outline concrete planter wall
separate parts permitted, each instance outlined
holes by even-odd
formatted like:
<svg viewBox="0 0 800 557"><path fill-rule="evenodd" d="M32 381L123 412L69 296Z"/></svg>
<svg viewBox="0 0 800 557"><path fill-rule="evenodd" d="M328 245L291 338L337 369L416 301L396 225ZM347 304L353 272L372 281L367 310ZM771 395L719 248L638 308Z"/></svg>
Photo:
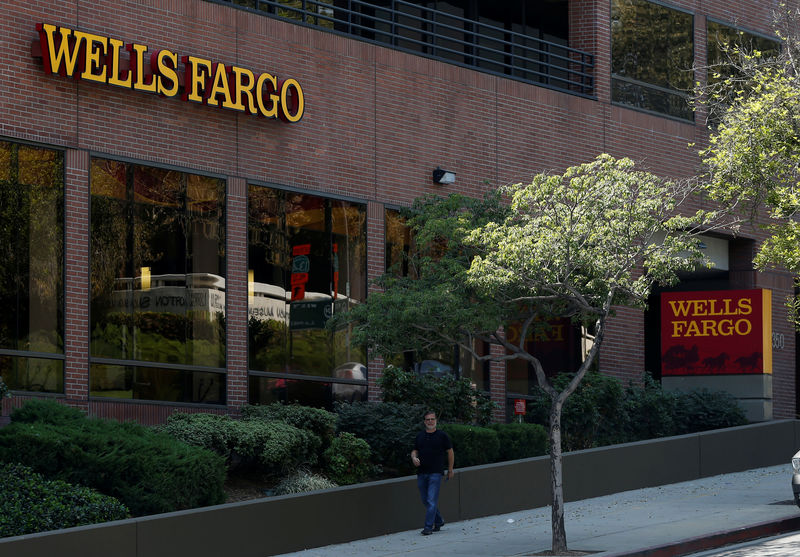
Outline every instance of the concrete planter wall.
<svg viewBox="0 0 800 557"><path fill-rule="evenodd" d="M0 555L83 557L173 557L177 555L216 557L234 552L239 557L260 557L419 528L422 513L413 476L300 495L282 496L152 516L0 540ZM570 501L778 464L787 464L787 499L791 497L789 461L800 445L800 420L785 420L702 433L568 453L564 457L565 500ZM444 517L451 522L549 505L549 457L528 459L462 469L444 486L440 500Z"/></svg>

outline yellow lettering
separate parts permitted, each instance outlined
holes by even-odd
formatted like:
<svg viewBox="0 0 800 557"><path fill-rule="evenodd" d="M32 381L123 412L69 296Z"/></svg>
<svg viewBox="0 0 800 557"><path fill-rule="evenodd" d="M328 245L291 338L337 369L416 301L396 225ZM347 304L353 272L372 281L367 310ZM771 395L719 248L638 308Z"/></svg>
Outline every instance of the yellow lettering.
<svg viewBox="0 0 800 557"><path fill-rule="evenodd" d="M301 88L298 82L292 78L282 81L280 94L281 114L281 119L287 122L293 123L298 121L302 118L304 110L304 96ZM290 99L289 94L290 90L295 90L291 97L293 106L289 109L290 103Z"/></svg>
<svg viewBox="0 0 800 557"><path fill-rule="evenodd" d="M667 303L671 306L672 311L675 316L684 317L688 316L689 312L689 302L685 300L681 300L673 301L672 300Z"/></svg>
<svg viewBox="0 0 800 557"><path fill-rule="evenodd" d="M72 30L64 27L58 28L51 24L36 24L39 32L43 58L44 68L47 73L57 73L69 77L74 75L81 44L80 40L74 40L71 45L69 39L73 34ZM60 38L57 51L55 46L56 39L55 34L57 30Z"/></svg>
<svg viewBox="0 0 800 557"><path fill-rule="evenodd" d="M738 300L738 309L739 307L738 313L742 315L748 315L752 313L752 299L748 298L742 298Z"/></svg>
<svg viewBox="0 0 800 557"><path fill-rule="evenodd" d="M745 336L750 334L752 330L752 325L750 321L746 319L741 319L736 322L735 326L737 334L741 336Z"/></svg>
<svg viewBox="0 0 800 557"><path fill-rule="evenodd" d="M85 41L84 54L84 62L83 71L81 75L82 79L105 83L107 74L105 64L101 62L101 54L104 58L108 47L107 38L98 35L77 31L73 33L78 41ZM95 72L101 70L98 74Z"/></svg>
<svg viewBox="0 0 800 557"><path fill-rule="evenodd" d="M258 114L253 95L253 88L255 84L255 76L251 71L234 65L231 69L234 75L235 99L234 103L232 107L236 110L249 112L251 114ZM243 96L247 96L247 105L245 106L243 102Z"/></svg>
<svg viewBox="0 0 800 557"><path fill-rule="evenodd" d="M204 102L205 96L206 81L210 75L211 69L211 60L191 56L187 56L182 58L186 68L186 74L184 83L185 87L185 91L183 96L184 100L201 103Z"/></svg>
<svg viewBox="0 0 800 557"><path fill-rule="evenodd" d="M672 338L681 337L685 331L687 322L685 321L673 321L672 323L673 327Z"/></svg>
<svg viewBox="0 0 800 557"><path fill-rule="evenodd" d="M109 52L108 56L110 59L106 64L110 66L108 78L108 83L112 85L128 88L132 88L132 79L131 72L127 70L120 70L120 50L125 44L120 40L109 38Z"/></svg>
<svg viewBox="0 0 800 557"><path fill-rule="evenodd" d="M151 67L157 68L157 72L159 76L157 84L157 92L167 97L172 97L176 95L179 88L178 77L176 69L178 64L178 55L168 50L159 50L151 56ZM169 83L169 87L164 83Z"/></svg>
<svg viewBox="0 0 800 557"><path fill-rule="evenodd" d="M130 62L131 64L131 71L133 75L133 89L146 92L156 92L157 84L152 74L145 76L144 69L144 57L147 50L147 46L133 43L127 47L131 54Z"/></svg>
<svg viewBox="0 0 800 557"><path fill-rule="evenodd" d="M277 88L277 78L268 73L264 73L258 76L255 89L257 102L260 114L265 117L269 118L273 118L277 117L278 110L279 96L275 92ZM265 96L271 102L265 105ZM265 89L266 84L272 86Z"/></svg>
<svg viewBox="0 0 800 557"><path fill-rule="evenodd" d="M211 106L218 106L219 102L217 98L219 94L223 94L222 106L226 108L233 108L228 80L228 73L225 65L221 63L217 63L213 65L214 75L212 81L212 86L207 99L207 104Z"/></svg>

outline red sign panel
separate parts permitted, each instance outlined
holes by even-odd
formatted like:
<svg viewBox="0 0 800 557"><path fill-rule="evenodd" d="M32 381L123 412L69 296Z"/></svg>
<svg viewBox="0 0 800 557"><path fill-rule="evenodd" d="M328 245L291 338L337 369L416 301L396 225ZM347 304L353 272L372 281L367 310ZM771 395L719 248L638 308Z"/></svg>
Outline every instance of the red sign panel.
<svg viewBox="0 0 800 557"><path fill-rule="evenodd" d="M523 399L514 399L514 407L515 415L522 415L526 414L526 401Z"/></svg>
<svg viewBox="0 0 800 557"><path fill-rule="evenodd" d="M760 289L749 290L710 291L661 293L661 376L772 373L771 316L771 291Z"/></svg>

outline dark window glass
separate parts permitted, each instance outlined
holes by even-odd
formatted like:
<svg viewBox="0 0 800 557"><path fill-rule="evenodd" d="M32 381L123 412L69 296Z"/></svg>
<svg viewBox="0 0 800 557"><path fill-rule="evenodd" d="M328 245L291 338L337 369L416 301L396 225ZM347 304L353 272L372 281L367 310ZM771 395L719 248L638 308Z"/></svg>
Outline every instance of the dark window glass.
<svg viewBox="0 0 800 557"><path fill-rule="evenodd" d="M693 120L693 113L688 102L689 93L694 84L693 63L693 15L644 0L612 0L612 98L614 102L687 120Z"/></svg>
<svg viewBox="0 0 800 557"><path fill-rule="evenodd" d="M725 77L732 76L735 71L734 66L730 64L732 56L734 62L738 56L737 50L742 53L751 54L757 51L765 58L776 57L780 52L781 45L779 41L750 33L707 19L707 57L709 69L708 83L713 84Z"/></svg>
<svg viewBox="0 0 800 557"><path fill-rule="evenodd" d="M524 342L524 347L527 352L538 358L547 374L551 376L564 371L571 371L577 369L581 361L580 353L581 331L567 319L559 319L536 327L529 331L528 335ZM506 371L507 376L506 383L507 392L524 395L533 395L538 383L532 366L526 361L519 359L512 359L507 362ZM516 345L520 344L520 324L512 324L504 328L509 342Z"/></svg>
<svg viewBox="0 0 800 557"><path fill-rule="evenodd" d="M0 364L0 374L11 389L63 392L63 360L38 359L10 353L16 351L63 355L63 244L64 228L63 205L63 155L58 151L0 141L0 308L0 351L8 351Z"/></svg>
<svg viewBox="0 0 800 557"><path fill-rule="evenodd" d="M366 395L366 354L363 349L351 346L349 329L330 331L325 324L330 316L366 299L366 209L364 205L259 186L249 186L249 365L252 372L259 373L321 376L342 380L342 385L362 385L357 391ZM334 398L352 398L351 388L340 387L335 380L327 391ZM271 389L260 387L250 395L258 398ZM311 391L319 387L312 381Z"/></svg>
<svg viewBox="0 0 800 557"><path fill-rule="evenodd" d="M104 159L92 159L91 171L91 357L221 368L225 366L225 285L224 180ZM156 400L185 400L192 397L185 393L178 398Z"/></svg>
<svg viewBox="0 0 800 557"><path fill-rule="evenodd" d="M385 225L385 272L398 276L415 276L415 271L409 257L411 253L413 243L411 229L407 226L405 218L396 210L386 209L384 213Z"/></svg>
<svg viewBox="0 0 800 557"><path fill-rule="evenodd" d="M191 403L218 404L225 404L225 377L224 373L150 367L92 364L90 373L91 377L90 396L129 399L154 400Z"/></svg>
<svg viewBox="0 0 800 557"><path fill-rule="evenodd" d="M62 360L4 355L0 354L0 374L6 384L10 389L27 391L57 393L64 393L64 364Z"/></svg>

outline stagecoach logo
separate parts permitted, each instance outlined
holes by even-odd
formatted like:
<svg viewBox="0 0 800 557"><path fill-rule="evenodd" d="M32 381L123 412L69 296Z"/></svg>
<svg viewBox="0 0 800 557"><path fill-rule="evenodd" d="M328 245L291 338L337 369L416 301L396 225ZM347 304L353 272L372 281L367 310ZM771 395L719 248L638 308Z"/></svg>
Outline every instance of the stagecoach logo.
<svg viewBox="0 0 800 557"><path fill-rule="evenodd" d="M772 356L771 321L771 290L746 290L666 293L661 295L661 305L662 375L698 375L771 373Z"/></svg>
<svg viewBox="0 0 800 557"><path fill-rule="evenodd" d="M269 73L254 74L251 70L192 55L179 56L176 52L165 50L149 50L146 45L134 43L125 45L121 40L40 22L36 27L39 37L38 50L34 44L34 55L42 57L45 73L107 84L168 97L180 96L182 100L269 118L277 118L292 123L301 120L304 110L304 96L300 84L294 79L280 79ZM179 61L184 65L181 71Z"/></svg>

